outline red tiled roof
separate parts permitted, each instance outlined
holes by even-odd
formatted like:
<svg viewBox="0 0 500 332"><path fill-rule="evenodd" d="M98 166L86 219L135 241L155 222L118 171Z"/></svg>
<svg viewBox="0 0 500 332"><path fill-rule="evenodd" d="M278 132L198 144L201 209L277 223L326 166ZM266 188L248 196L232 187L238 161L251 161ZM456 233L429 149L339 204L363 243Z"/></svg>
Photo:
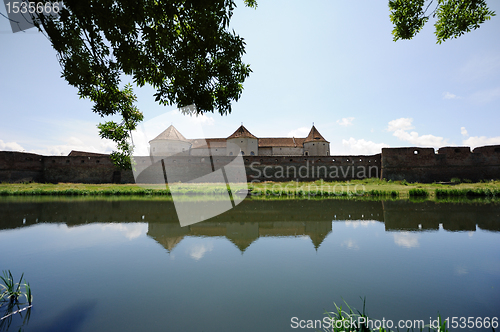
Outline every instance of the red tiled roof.
<svg viewBox="0 0 500 332"><path fill-rule="evenodd" d="M304 142L311 142L318 141L327 142L317 130L314 125L313 126L310 132L306 138Z"/></svg>
<svg viewBox="0 0 500 332"><path fill-rule="evenodd" d="M253 138L258 139L252 134L251 134L242 124L233 134L228 137L228 139L235 138Z"/></svg>
<svg viewBox="0 0 500 332"><path fill-rule="evenodd" d="M305 139L305 138L282 137L277 137L279 138L259 138L258 145L260 147L274 147L278 146L283 147L302 147Z"/></svg>

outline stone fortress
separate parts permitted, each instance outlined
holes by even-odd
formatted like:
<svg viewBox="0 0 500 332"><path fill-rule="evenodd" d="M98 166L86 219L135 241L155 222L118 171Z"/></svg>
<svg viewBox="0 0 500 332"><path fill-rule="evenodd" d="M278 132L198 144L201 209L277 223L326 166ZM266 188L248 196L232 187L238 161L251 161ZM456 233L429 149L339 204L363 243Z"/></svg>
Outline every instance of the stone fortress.
<svg viewBox="0 0 500 332"><path fill-rule="evenodd" d="M330 155L330 144L313 125L307 137L257 138L242 125L228 138L187 139L173 126L169 127L150 142L150 155L136 158L137 163L143 163L152 167L197 168L202 172L209 167L211 172L224 167L241 154L248 182L274 181L343 181L368 178L379 178L389 180L405 180L409 182L447 182L454 178L467 179L473 181L500 179L500 145L477 147L471 151L470 147L443 147L439 149L418 147L383 148L380 154L368 155ZM0 151L0 182L40 182L55 183L59 182L80 183L136 183L132 170L117 170L107 154L73 151L67 156L45 156L29 153L6 151Z"/></svg>
<svg viewBox="0 0 500 332"><path fill-rule="evenodd" d="M258 138L252 134L242 125L231 135L226 138L187 139L172 125L155 138L149 142L150 146L150 154L154 156L188 155L193 156L231 156L236 155L241 152L244 156L327 156L330 154L330 145L313 125L307 137L303 138L287 137L274 138L276 137Z"/></svg>

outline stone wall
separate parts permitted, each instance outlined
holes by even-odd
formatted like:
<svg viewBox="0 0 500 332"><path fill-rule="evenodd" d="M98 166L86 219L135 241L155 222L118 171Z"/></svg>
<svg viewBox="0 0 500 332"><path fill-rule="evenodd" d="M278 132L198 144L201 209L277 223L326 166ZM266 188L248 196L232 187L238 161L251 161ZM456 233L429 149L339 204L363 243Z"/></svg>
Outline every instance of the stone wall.
<svg viewBox="0 0 500 332"><path fill-rule="evenodd" d="M449 181L453 178L468 179L472 181L478 181L486 179L500 179L500 145L495 145L476 148L471 152L469 147L446 147L440 148L436 154L433 148L420 148L416 147L396 148L382 148L382 172L381 177L388 180L405 180L409 182L422 182Z"/></svg>
<svg viewBox="0 0 500 332"><path fill-rule="evenodd" d="M453 178L468 179L472 181L487 179L500 179L500 145L477 147L472 153L468 147L442 147L436 154L433 148L408 147L404 148L383 148L381 154L356 156L243 156L247 182L278 181L310 181L322 179L326 181L342 181L369 178L383 178L389 180L405 180L409 182L420 182L449 181ZM120 171L115 168L108 156L104 155L44 156L28 153L0 151L0 182L25 182L30 181L55 183L60 182L103 183L135 183L132 171ZM211 157L193 156L168 157L163 164L157 162L151 165L151 157L138 158L140 171L149 167L138 180L143 183L154 183L164 180L163 165L170 170L175 169L174 178L180 181L188 181L211 173L227 166L236 157L232 156L215 156Z"/></svg>
<svg viewBox="0 0 500 332"><path fill-rule="evenodd" d="M77 156L73 157L65 156L47 156L43 158L43 182L54 183L62 182L77 183L134 183L133 175L131 171L118 171L108 156Z"/></svg>
<svg viewBox="0 0 500 332"><path fill-rule="evenodd" d="M123 171L117 170L107 155L97 156L43 156L35 154L15 152L0 151L0 182L8 182L12 183L27 182L37 182L56 183L60 182L79 183L134 183L132 171Z"/></svg>
<svg viewBox="0 0 500 332"><path fill-rule="evenodd" d="M355 179L362 179L372 177L379 178L381 169L380 160L380 154L366 156L279 156L245 156L244 159L248 181L291 181L295 180L304 181L310 181L322 179L326 181L343 181Z"/></svg>
<svg viewBox="0 0 500 332"><path fill-rule="evenodd" d="M4 151L0 151L0 182L5 182L14 183L32 181L39 182L43 182L43 158L45 157L36 154Z"/></svg>
<svg viewBox="0 0 500 332"><path fill-rule="evenodd" d="M368 156L323 156L319 157L309 156L243 156L247 182L278 181L312 181L322 179L326 181L342 181L372 177L379 178L381 169L380 162L380 154ZM157 160L152 166L150 158L136 158L138 173L142 174L136 178L138 183L155 183L164 182L163 169L164 169L169 182L189 181L206 176L224 167L226 174L237 174L238 170L230 167L238 167L231 164L236 158L232 156L197 157L193 156L164 157L163 162Z"/></svg>

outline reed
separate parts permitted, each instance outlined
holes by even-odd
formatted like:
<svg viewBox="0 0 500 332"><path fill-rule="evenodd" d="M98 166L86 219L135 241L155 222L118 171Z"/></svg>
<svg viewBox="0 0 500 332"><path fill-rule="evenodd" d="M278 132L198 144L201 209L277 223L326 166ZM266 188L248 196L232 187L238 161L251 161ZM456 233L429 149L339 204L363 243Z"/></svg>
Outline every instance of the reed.
<svg viewBox="0 0 500 332"><path fill-rule="evenodd" d="M334 332L387 332L400 331L398 326L396 326L394 331L387 327L377 327L370 326L370 322L376 321L368 316L365 311L366 299L363 299L363 309L360 311L350 306L344 301L346 310L334 303L335 310L330 312L325 311L325 315L327 316L330 323L330 327L322 329ZM447 323L443 321L440 315L438 315L437 324L439 326L432 326L428 325L424 326L408 328L406 331L416 331L423 332L425 327L430 332L448 332Z"/></svg>
<svg viewBox="0 0 500 332"><path fill-rule="evenodd" d="M3 276L0 276L0 331L8 331L12 323L12 317L18 313L23 319L23 326L29 321L33 298L30 285L24 279L23 283L24 272L20 277L19 282L15 282L15 281L10 270L3 271ZM26 297L26 302L21 302L19 298Z"/></svg>
<svg viewBox="0 0 500 332"><path fill-rule="evenodd" d="M436 197L440 198L441 197L500 197L500 189L479 188L477 189L436 189L435 192Z"/></svg>
<svg viewBox="0 0 500 332"><path fill-rule="evenodd" d="M409 196L412 197L429 197L429 193L427 190L418 188L414 188L409 190Z"/></svg>

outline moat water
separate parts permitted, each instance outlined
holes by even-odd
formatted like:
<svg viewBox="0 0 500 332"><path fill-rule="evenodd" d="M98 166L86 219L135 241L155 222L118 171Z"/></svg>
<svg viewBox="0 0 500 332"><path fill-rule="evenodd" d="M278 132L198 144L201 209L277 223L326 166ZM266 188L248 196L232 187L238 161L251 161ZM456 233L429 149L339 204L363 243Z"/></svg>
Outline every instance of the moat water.
<svg viewBox="0 0 500 332"><path fill-rule="evenodd" d="M213 219L186 227L180 227L172 201L164 198L81 199L0 197L0 270L8 269L18 278L23 272L33 291L34 300L29 318L21 328L28 331L315 331L311 329L292 328L311 320L323 320L325 310L332 311L344 301L362 311L362 298L366 298L366 313L374 320L422 320L427 324L438 317L500 317L500 203L449 203L392 201L310 200L246 200L235 208ZM25 316L13 315L11 330L17 331Z"/></svg>

